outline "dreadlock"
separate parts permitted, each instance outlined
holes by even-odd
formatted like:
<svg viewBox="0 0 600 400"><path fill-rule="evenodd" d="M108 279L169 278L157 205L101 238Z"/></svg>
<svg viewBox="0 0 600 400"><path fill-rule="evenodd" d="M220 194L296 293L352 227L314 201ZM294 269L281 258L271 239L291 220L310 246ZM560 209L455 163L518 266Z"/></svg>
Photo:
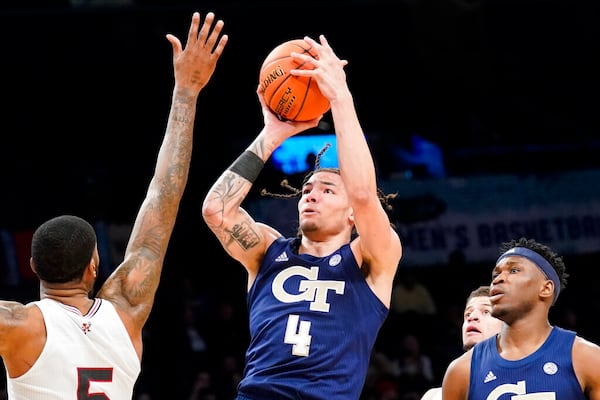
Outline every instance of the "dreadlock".
<svg viewBox="0 0 600 400"><path fill-rule="evenodd" d="M307 182L312 175L317 172L330 172L338 174L340 173L339 168L329 167L321 167L320 162L322 155L331 147L331 143L326 143L316 156L313 169L308 172L304 177L302 181L302 186ZM268 196L273 198L288 199L302 196L302 190L292 186L287 179L283 179L279 185L291 193L286 194L270 192L263 188L260 192L261 196ZM390 201L396 197L397 193L387 194L381 189L377 187L377 194L380 202L386 211L392 211L392 206Z"/></svg>

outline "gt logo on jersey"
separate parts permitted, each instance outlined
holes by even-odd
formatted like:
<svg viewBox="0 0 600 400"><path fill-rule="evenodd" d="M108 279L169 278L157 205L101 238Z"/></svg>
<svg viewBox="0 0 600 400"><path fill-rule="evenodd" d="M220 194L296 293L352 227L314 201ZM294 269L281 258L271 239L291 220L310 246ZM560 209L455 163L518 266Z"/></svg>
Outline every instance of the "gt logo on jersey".
<svg viewBox="0 0 600 400"><path fill-rule="evenodd" d="M327 301L327 297L329 290L333 290L337 294L344 294L345 281L318 280L319 267L312 267L309 269L302 267L296 266L287 268L279 273L275 278L272 284L272 292L279 302L290 303L304 301L310 302L310 310L315 311L329 312L330 305ZM292 294L285 291L284 284L286 280L294 276L300 276L307 279L299 281L298 294Z"/></svg>
<svg viewBox="0 0 600 400"><path fill-rule="evenodd" d="M556 400L555 393L553 392L548 392L526 393L526 385L525 381L520 381L516 384L504 384L497 387L487 396L486 400L496 400L505 394L515 393L515 395L511 396L510 400Z"/></svg>

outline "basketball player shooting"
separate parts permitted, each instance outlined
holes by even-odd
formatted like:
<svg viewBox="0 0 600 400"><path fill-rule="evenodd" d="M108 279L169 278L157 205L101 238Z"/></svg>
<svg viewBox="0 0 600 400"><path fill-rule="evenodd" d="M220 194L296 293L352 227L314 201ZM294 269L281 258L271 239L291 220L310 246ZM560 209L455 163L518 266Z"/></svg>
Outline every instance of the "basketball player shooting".
<svg viewBox="0 0 600 400"><path fill-rule="evenodd" d="M303 39L318 53L318 60L307 54L291 53L301 63L311 63L314 68L290 71L293 75L315 78L321 91L330 102L337 142L339 168L319 168L317 158L315 170L308 173L301 189L292 189L291 197L300 197L297 204L299 223L298 237L285 237L273 227L254 220L241 205L273 151L288 138L316 126L320 118L303 122L282 121L268 108L258 88L257 93L262 107L264 127L247 148L216 181L205 197L202 210L203 218L228 254L242 265L248 274L247 295L251 340L246 355L244 374L238 387L237 400L286 399L359 399L375 340L389 310L393 280L402 254L401 242L388 217L390 195L384 195L377 187L374 163L356 112L344 69L347 62L338 58L323 35L319 42L309 38Z"/></svg>

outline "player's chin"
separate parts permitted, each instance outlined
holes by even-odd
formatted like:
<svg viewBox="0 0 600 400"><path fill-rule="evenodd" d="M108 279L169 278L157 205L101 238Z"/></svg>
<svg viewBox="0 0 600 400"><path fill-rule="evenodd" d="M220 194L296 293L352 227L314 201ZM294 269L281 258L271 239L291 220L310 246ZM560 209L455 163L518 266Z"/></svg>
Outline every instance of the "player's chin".
<svg viewBox="0 0 600 400"><path fill-rule="evenodd" d="M318 224L315 222L310 220L306 220L306 218L300 225L302 229L302 230L309 231L313 231L318 230Z"/></svg>
<svg viewBox="0 0 600 400"><path fill-rule="evenodd" d="M472 332L467 334L464 341L464 347L468 347L469 348L473 346L480 341L481 341L482 337L481 333L477 332Z"/></svg>
<svg viewBox="0 0 600 400"><path fill-rule="evenodd" d="M470 350L477 342L478 341L469 340L467 340L463 342L463 350L466 351Z"/></svg>

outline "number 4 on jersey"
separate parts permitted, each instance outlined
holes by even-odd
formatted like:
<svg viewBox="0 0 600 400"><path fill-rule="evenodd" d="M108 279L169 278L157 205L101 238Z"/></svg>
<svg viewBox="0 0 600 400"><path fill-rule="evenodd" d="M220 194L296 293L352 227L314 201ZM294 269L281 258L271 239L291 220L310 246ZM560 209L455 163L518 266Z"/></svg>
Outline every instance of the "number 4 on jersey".
<svg viewBox="0 0 600 400"><path fill-rule="evenodd" d="M284 341L287 344L292 344L292 354L298 356L308 356L309 354L311 339L311 335L309 334L311 322L307 321L301 321L299 324L299 316L291 314L288 318Z"/></svg>

